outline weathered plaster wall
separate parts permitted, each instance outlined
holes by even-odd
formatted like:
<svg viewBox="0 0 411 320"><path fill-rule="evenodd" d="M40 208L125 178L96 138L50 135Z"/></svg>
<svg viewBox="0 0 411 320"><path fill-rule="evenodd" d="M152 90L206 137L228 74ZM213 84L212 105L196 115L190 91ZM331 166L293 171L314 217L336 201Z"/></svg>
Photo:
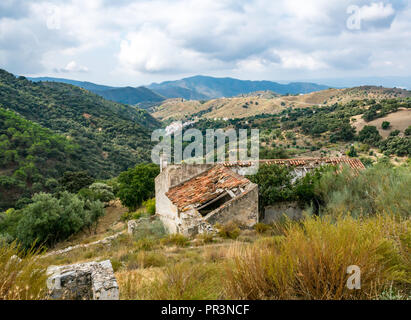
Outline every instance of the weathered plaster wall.
<svg viewBox="0 0 411 320"><path fill-rule="evenodd" d="M302 218L303 209L299 205L297 202L280 202L273 205L271 205L264 208L264 217L262 222L269 224L270 223L279 221L284 215L294 220L298 220Z"/></svg>

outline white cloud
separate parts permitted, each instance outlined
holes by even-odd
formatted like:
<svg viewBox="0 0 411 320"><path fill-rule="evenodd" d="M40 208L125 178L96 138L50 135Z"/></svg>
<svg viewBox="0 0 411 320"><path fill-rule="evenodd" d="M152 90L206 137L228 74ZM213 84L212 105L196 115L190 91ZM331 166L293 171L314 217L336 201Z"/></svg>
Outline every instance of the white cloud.
<svg viewBox="0 0 411 320"><path fill-rule="evenodd" d="M371 21L388 18L389 17L395 14L395 10L393 9L392 4L388 3L386 6L383 2L375 3L375 2L368 5L363 6L360 8L361 18L361 19Z"/></svg>
<svg viewBox="0 0 411 320"><path fill-rule="evenodd" d="M321 73L335 76L351 74L379 74L389 60L392 73L405 74L411 67L411 46L410 41L411 1L386 0L375 2L363 0L353 0L349 3L361 7L362 29L357 32L346 29L348 2L337 0L219 0L134 0L111 1L107 0L64 0L30 1L8 0L0 5L0 61L1 67L13 72L31 74L76 73L81 78L83 73L88 72L84 79L102 82L146 84L150 80L161 80L182 75L205 74L273 79L311 77Z"/></svg>
<svg viewBox="0 0 411 320"><path fill-rule="evenodd" d="M85 73L89 72L89 70L88 68L84 66L78 65L76 61L71 61L63 68L55 70L58 72L67 73Z"/></svg>

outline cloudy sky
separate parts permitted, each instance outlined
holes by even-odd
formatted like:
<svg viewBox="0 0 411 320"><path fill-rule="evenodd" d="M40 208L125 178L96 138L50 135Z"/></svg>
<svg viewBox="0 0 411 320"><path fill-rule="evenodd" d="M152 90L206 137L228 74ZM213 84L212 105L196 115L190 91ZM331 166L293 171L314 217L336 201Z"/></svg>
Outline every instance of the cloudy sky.
<svg viewBox="0 0 411 320"><path fill-rule="evenodd" d="M128 0L32 0L0 0L0 67L16 74L31 76L50 76L82 80L111 85L130 85L134 86L200 74L215 76L228 76L243 79L261 79L278 81L314 79L395 76L410 76L411 64L411 0L372 1L340 0Z"/></svg>

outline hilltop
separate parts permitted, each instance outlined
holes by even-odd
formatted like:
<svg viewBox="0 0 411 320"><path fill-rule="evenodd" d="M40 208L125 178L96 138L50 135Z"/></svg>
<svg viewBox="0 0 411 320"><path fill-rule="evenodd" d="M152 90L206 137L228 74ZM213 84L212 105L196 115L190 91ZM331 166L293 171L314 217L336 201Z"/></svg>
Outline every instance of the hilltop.
<svg viewBox="0 0 411 320"><path fill-rule="evenodd" d="M98 95L108 100L120 103L132 105L138 105L139 107L146 108L161 102L165 100L165 98L147 88L142 86L138 87L116 87L101 85L93 83L60 78L44 77L40 77L38 78L27 78L30 80L36 82L53 82L69 84L82 88Z"/></svg>
<svg viewBox="0 0 411 320"><path fill-rule="evenodd" d="M331 105L335 103L347 103L353 100L374 99L378 101L385 99L411 97L411 91L401 89L370 86L363 86L354 88L342 89L329 89L302 95L280 95L256 92L231 98L225 98L213 99L205 102L196 100L172 99L166 100L159 106L154 109L153 116L160 120L173 120L192 119L197 117L208 118L241 118L264 114L273 114L290 107L293 108L303 108L315 105Z"/></svg>
<svg viewBox="0 0 411 320"><path fill-rule="evenodd" d="M201 100L205 100L226 97L233 97L242 94L247 94L258 91L273 91L279 94L294 94L307 93L322 90L329 88L328 86L311 83L298 82L286 84L282 84L270 81L259 81L241 80L230 78L219 78L204 76L195 76L180 80L163 82L159 84L154 83L147 87L167 98L179 98Z"/></svg>
<svg viewBox="0 0 411 320"><path fill-rule="evenodd" d="M105 179L113 177L133 166L150 159L151 139L151 131L160 126L159 122L143 110L106 100L84 89L68 84L49 82L32 82L22 77L18 78L4 70L0 70L0 110L3 118L0 124L0 177L2 186L9 189L15 187L27 196L33 193L47 189L46 183L48 179L61 177L65 171L85 171L94 178ZM22 194L16 191L15 195Z"/></svg>

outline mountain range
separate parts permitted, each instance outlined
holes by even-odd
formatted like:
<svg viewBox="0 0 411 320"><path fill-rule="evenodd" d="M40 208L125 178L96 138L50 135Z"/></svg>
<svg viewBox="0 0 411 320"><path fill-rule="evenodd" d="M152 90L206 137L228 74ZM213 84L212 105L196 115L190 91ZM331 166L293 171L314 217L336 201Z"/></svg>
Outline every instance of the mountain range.
<svg viewBox="0 0 411 320"><path fill-rule="evenodd" d="M160 83L154 83L145 87L114 87L67 79L46 77L36 78L28 78L29 80L37 82L41 81L46 82L59 82L74 85L90 91L101 96L106 99L125 104L134 105L144 108L148 108L170 98L181 98L187 100L207 100L226 97L232 97L243 94L247 94L258 91L272 91L279 94L303 94L328 89L328 86L313 83L297 82L286 84L282 84L270 81L257 81L241 80L230 78L218 78L203 76L195 76L174 81L168 81Z"/></svg>
<svg viewBox="0 0 411 320"><path fill-rule="evenodd" d="M217 78L205 76L195 76L180 80L163 82L158 84L154 83L147 87L168 98L183 98L189 100L207 100L226 97L226 98L258 91L272 91L279 94L304 94L316 91L326 90L329 86L312 83L297 82L286 84L282 84L270 81L260 81L240 80L232 78Z"/></svg>

